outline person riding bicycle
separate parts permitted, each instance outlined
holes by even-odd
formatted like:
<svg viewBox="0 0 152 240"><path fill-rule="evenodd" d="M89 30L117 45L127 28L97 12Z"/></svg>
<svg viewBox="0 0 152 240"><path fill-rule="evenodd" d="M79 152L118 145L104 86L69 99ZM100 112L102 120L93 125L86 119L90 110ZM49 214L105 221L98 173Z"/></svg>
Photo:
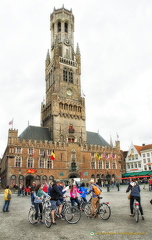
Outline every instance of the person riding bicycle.
<svg viewBox="0 0 152 240"><path fill-rule="evenodd" d="M86 196L87 194L87 190L89 189L85 188L85 184L83 181L79 189L82 193L80 193L81 198L83 199L86 204L87 202Z"/></svg>
<svg viewBox="0 0 152 240"><path fill-rule="evenodd" d="M89 190L87 194L88 194L92 193L91 204L91 214L90 218L94 218L95 216L95 210L99 208L99 196L102 191L102 190L98 185L94 183L94 180L90 180L90 186ZM96 190L98 187L99 192L98 190L98 194Z"/></svg>
<svg viewBox="0 0 152 240"><path fill-rule="evenodd" d="M83 193L80 191L79 190L77 187L76 183L72 183L74 184L71 186L70 192L70 196L71 204L73 207L75 202L76 202L78 206L79 210L80 208L80 200L78 198L78 193Z"/></svg>
<svg viewBox="0 0 152 240"><path fill-rule="evenodd" d="M60 202L60 198L64 196L63 195L59 189L58 185L59 185L60 182L58 181L57 183L54 179L52 187L50 194L51 198L50 202L51 202L52 211L51 212L52 220L52 224L56 225L55 218L55 211L57 207L58 205L59 207L59 216L62 218L61 214L62 210L62 203Z"/></svg>
<svg viewBox="0 0 152 240"><path fill-rule="evenodd" d="M34 195L33 193L34 199L34 205L36 213L35 214L35 223L37 223L38 214L38 210L40 210L40 220L41 218L40 222L42 222L42 214L43 208L42 204L43 196L50 197L49 195L42 190L42 188L41 184L38 184L35 188Z"/></svg>
<svg viewBox="0 0 152 240"><path fill-rule="evenodd" d="M126 193L130 191L131 189L130 198L130 207L131 215L129 216L133 217L134 216L133 213L133 205L135 199L138 203L139 201L139 208L142 218L142 220L144 220L143 211L141 204L140 189L139 185L137 181L132 180L128 186L127 191L126 189Z"/></svg>

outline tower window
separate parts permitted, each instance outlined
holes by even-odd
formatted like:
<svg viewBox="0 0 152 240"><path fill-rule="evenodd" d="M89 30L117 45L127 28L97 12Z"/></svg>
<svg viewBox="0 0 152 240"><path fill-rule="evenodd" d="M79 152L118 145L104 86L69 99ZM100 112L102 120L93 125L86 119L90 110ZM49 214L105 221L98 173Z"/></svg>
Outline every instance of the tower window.
<svg viewBox="0 0 152 240"><path fill-rule="evenodd" d="M65 23L64 26L66 34L68 31L68 23Z"/></svg>
<svg viewBox="0 0 152 240"><path fill-rule="evenodd" d="M63 81L70 82L68 83L73 83L73 71L65 68L63 71Z"/></svg>
<svg viewBox="0 0 152 240"><path fill-rule="evenodd" d="M61 22L59 20L58 25L58 32L61 32Z"/></svg>
<svg viewBox="0 0 152 240"><path fill-rule="evenodd" d="M66 81L67 83L67 70L65 68L63 71L63 81Z"/></svg>
<svg viewBox="0 0 152 240"><path fill-rule="evenodd" d="M72 83L73 83L73 73L70 69L69 76L69 82Z"/></svg>

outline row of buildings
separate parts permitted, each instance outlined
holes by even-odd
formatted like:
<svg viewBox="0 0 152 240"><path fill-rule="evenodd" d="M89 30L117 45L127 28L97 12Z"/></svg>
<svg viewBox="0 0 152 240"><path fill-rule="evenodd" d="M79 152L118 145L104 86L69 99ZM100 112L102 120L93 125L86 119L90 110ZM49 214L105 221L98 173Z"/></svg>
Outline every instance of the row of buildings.
<svg viewBox="0 0 152 240"><path fill-rule="evenodd" d="M40 126L29 126L19 135L17 129L9 129L8 134L8 142L3 156L0 163L0 174L1 186L4 187L8 184L12 186L17 185L30 185L34 181L37 183L43 183L48 182L53 179L61 179L67 182L72 178L79 178L86 183L92 178L100 183L102 181L115 181L122 178L125 173L125 168L130 172L134 169L142 170L147 169L151 166L144 164L144 157L143 159L143 165L139 159L140 154L136 153L136 148L133 147L135 160L120 149L120 142L117 138L114 145L106 141L99 133L86 131L86 114L85 99L82 95L81 86L81 55L78 43L74 52L74 17L72 10L68 10L63 7L54 10L50 17L50 27L51 33L50 50L48 50L45 62L45 74L46 96L46 102L41 104L41 121ZM127 165L125 167L125 156Z"/></svg>

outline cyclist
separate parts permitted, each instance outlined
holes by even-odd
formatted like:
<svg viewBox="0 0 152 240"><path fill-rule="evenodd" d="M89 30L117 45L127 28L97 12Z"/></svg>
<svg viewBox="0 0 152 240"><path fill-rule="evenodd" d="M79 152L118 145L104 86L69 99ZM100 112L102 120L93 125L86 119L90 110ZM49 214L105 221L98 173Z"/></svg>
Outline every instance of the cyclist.
<svg viewBox="0 0 152 240"><path fill-rule="evenodd" d="M60 184L59 180L57 183L54 179L53 183L52 188L50 192L51 200L50 200L52 208L51 214L52 218L52 224L56 225L55 218L55 211L57 207L58 205L59 207L59 216L62 218L61 214L62 210L62 203L60 202L60 198L64 196L63 195L59 189L58 185Z"/></svg>
<svg viewBox="0 0 152 240"><path fill-rule="evenodd" d="M95 185L94 180L90 180L90 186L89 190L87 194L88 194L92 193L91 204L91 214L90 218L93 218L97 216L98 215L94 216L95 212L96 211L94 210L99 208L99 195L102 191L100 187L96 184ZM98 187L100 193L98 195L95 191L94 188L95 187L93 186Z"/></svg>
<svg viewBox="0 0 152 240"><path fill-rule="evenodd" d="M50 197L49 195L42 190L42 188L41 184L38 184L35 188L34 195L33 193L34 197L34 205L36 213L35 214L35 223L39 222L37 221L38 215L38 210L40 210L40 216L41 214L40 219L41 219L40 222L42 222L42 213L43 209L42 202L43 196Z"/></svg>
<svg viewBox="0 0 152 240"><path fill-rule="evenodd" d="M143 211L141 204L140 189L139 185L137 181L132 180L129 185L126 191L127 192L129 192L131 189L130 198L130 207L131 215L129 216L133 217L133 205L135 198L139 203L139 208L142 218L142 220L144 220Z"/></svg>
<svg viewBox="0 0 152 240"><path fill-rule="evenodd" d="M75 201L78 205L79 210L80 208L80 202L78 198L78 193L83 193L80 191L79 190L76 185L76 183L72 183L74 184L72 185L70 191L70 195L71 205L74 206Z"/></svg>
<svg viewBox="0 0 152 240"><path fill-rule="evenodd" d="M82 193L80 193L80 195L84 201L86 204L87 202L86 196L87 194L87 188L85 188L85 184L83 181L79 189Z"/></svg>

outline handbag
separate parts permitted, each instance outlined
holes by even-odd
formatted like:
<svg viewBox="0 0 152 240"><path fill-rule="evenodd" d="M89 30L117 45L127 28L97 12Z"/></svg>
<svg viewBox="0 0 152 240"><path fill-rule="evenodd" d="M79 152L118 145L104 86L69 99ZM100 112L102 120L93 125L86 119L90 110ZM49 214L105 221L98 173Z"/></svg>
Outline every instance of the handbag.
<svg viewBox="0 0 152 240"><path fill-rule="evenodd" d="M128 199L130 199L130 193L128 196Z"/></svg>

